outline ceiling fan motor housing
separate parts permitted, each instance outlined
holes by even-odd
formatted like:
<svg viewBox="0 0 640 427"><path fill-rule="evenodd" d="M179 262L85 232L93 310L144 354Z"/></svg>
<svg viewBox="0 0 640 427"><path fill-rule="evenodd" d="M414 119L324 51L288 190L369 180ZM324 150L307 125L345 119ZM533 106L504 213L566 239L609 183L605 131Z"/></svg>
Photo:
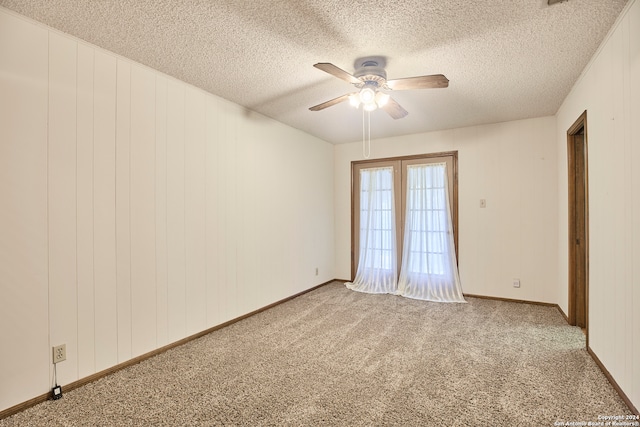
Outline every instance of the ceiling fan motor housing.
<svg viewBox="0 0 640 427"><path fill-rule="evenodd" d="M383 87L386 83L386 72L383 66L382 66L376 61L366 61L361 64L361 66L354 72L353 76L357 78L363 82L362 87L367 86Z"/></svg>

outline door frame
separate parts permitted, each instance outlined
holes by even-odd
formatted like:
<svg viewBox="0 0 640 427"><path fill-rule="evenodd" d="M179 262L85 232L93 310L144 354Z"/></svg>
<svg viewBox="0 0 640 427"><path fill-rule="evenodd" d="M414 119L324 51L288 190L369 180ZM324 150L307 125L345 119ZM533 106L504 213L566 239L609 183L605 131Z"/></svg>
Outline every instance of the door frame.
<svg viewBox="0 0 640 427"><path fill-rule="evenodd" d="M359 248L359 243L356 238L357 234L356 230L360 227L360 223L359 218L354 214L360 207L359 199L356 195L360 195L360 182L352 178L351 189L352 193L351 206L351 280L352 282L355 278ZM378 159L374 160L369 160L362 162L353 161L351 166L352 172L352 177L356 176L360 177L360 171L367 168L367 166L372 164L377 168L392 168L393 174L393 193L396 194L401 190L401 181L399 178L400 174L401 162L395 159ZM395 223L396 245L397 250L401 248L401 225L396 219ZM396 197L393 202L397 220L398 214L401 210L401 200ZM397 262L395 275L399 273L400 266Z"/></svg>
<svg viewBox="0 0 640 427"><path fill-rule="evenodd" d="M458 155L458 151L448 151L442 152L383 158L371 159L355 161L351 161L351 281L355 279L358 258L356 240L356 226L358 223L355 217L355 198L359 196L356 190L356 185L354 182L355 170L372 163L393 162L401 163L403 161L408 161L417 159L421 159L443 157L452 157L452 189L450 189L451 195L451 207L452 225L454 237L454 243L457 263L459 264L458 237ZM402 241L398 240L399 247L401 247ZM399 227L403 229L403 222ZM397 204L396 209L400 208Z"/></svg>
<svg viewBox="0 0 640 427"><path fill-rule="evenodd" d="M589 238L588 157L587 112L586 109L567 131L568 190L568 321L569 325L576 325L576 296L578 292L584 291L585 308L585 322L586 338L588 347L589 325ZM577 242L578 236L576 230L576 224L579 220L580 213L576 208L576 167L579 166L575 154L575 145L581 141L584 146L584 200L585 205L584 214L584 242ZM577 281L576 261L580 250L584 251L585 260L584 269L584 284L580 285ZM584 286L584 289L579 289L579 286Z"/></svg>

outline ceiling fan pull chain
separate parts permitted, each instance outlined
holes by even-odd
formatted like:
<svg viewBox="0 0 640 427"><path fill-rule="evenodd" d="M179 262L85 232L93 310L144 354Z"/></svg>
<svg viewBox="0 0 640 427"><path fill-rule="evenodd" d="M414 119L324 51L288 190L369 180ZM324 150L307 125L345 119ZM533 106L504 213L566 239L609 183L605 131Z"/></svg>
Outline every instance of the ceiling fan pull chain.
<svg viewBox="0 0 640 427"><path fill-rule="evenodd" d="M369 111L367 111L368 133L368 151L367 158L371 157L370 156L371 150L371 132L370 128L371 122L370 116L371 118L371 112Z"/></svg>
<svg viewBox="0 0 640 427"><path fill-rule="evenodd" d="M362 112L362 150L363 158L367 159L366 152L366 143L365 124L365 114L363 109Z"/></svg>
<svg viewBox="0 0 640 427"><path fill-rule="evenodd" d="M369 116L369 126L368 151L367 148L367 138L365 130L365 111L363 108L362 113L362 133L363 137L362 142L363 157L367 160L370 156L371 149L370 144L370 113L368 114Z"/></svg>

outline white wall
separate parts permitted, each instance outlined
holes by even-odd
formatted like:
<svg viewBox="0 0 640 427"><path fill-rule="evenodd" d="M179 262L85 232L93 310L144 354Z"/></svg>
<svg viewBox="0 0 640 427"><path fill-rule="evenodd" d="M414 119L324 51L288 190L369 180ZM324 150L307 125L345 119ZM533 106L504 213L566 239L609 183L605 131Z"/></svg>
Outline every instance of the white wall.
<svg viewBox="0 0 640 427"><path fill-rule="evenodd" d="M379 158L457 150L459 170L459 265L463 292L471 294L556 303L557 258L555 251L557 244L557 167L555 139L556 122L554 116L534 119L421 134L372 141L372 158ZM335 146L336 266L337 278L350 279L350 190L351 186L350 167L351 161L362 160L362 142ZM512 288L513 278L521 279L521 289ZM487 208L480 208L479 199L486 199Z"/></svg>
<svg viewBox="0 0 640 427"><path fill-rule="evenodd" d="M47 392L52 384L51 345L67 344L67 360L58 365L58 382L64 385L334 278L333 209L333 145L261 116L164 75L60 33L0 8L0 329L3 351L0 357L0 411Z"/></svg>
<svg viewBox="0 0 640 427"><path fill-rule="evenodd" d="M567 175L566 132L583 111L587 110L589 195L589 345L636 407L640 408L640 300L640 133L634 128L640 117L640 1L631 1L557 114L558 121L557 138L559 186L559 252L558 301L563 310L568 311L567 280L568 253L567 244Z"/></svg>
<svg viewBox="0 0 640 427"><path fill-rule="evenodd" d="M48 316L47 185L47 32L0 13L0 293L0 333L5 351L0 352L0 409L31 398L46 391L49 381L49 339ZM14 42L20 36L19 43Z"/></svg>

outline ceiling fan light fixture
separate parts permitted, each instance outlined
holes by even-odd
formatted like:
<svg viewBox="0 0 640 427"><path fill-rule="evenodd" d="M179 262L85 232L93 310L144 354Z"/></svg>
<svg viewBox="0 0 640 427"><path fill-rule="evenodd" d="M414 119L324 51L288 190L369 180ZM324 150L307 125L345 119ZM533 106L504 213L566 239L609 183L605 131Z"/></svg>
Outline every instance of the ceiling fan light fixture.
<svg viewBox="0 0 640 427"><path fill-rule="evenodd" d="M360 100L359 95L360 94L354 93L348 96L350 104L350 105L356 108L358 108L360 104Z"/></svg>
<svg viewBox="0 0 640 427"><path fill-rule="evenodd" d="M363 109L366 111L373 111L377 109L377 104L374 102L369 103L363 104Z"/></svg>
<svg viewBox="0 0 640 427"><path fill-rule="evenodd" d="M381 108L385 106L388 102L390 97L389 95L381 92L377 92L375 97L375 101L378 107Z"/></svg>
<svg viewBox="0 0 640 427"><path fill-rule="evenodd" d="M366 105L368 104L375 103L376 92L371 88L369 87L365 87L360 91L359 96L361 102Z"/></svg>

